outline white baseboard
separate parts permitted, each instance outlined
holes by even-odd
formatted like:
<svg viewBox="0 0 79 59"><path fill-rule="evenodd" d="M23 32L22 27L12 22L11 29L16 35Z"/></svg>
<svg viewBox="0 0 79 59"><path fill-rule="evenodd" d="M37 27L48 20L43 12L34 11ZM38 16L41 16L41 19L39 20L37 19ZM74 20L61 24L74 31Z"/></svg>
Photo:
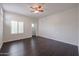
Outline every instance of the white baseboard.
<svg viewBox="0 0 79 59"><path fill-rule="evenodd" d="M31 36L27 37L15 39L11 39L11 40L4 41L4 43L14 41L24 39L33 37Z"/></svg>
<svg viewBox="0 0 79 59"><path fill-rule="evenodd" d="M65 43L70 44L75 46L79 46L76 44L67 42L61 41L63 40L58 40L54 37L55 38L51 37L53 38L44 36L38 35L41 37L49 39L54 40Z"/></svg>

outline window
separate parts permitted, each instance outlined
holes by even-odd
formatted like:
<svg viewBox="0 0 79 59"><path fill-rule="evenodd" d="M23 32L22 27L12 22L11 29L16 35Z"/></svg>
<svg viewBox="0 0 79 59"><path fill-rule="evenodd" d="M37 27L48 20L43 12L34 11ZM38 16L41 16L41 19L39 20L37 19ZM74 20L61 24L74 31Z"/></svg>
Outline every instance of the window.
<svg viewBox="0 0 79 59"><path fill-rule="evenodd" d="M17 22L15 21L11 21L11 33L13 34L17 34Z"/></svg>
<svg viewBox="0 0 79 59"><path fill-rule="evenodd" d="M18 31L19 33L23 33L23 22L18 22L18 26L19 24L18 28L19 30Z"/></svg>
<svg viewBox="0 0 79 59"><path fill-rule="evenodd" d="M32 27L34 27L34 24L32 24Z"/></svg>
<svg viewBox="0 0 79 59"><path fill-rule="evenodd" d="M11 33L14 34L23 33L24 31L24 27L22 26L24 26L23 22L11 21Z"/></svg>

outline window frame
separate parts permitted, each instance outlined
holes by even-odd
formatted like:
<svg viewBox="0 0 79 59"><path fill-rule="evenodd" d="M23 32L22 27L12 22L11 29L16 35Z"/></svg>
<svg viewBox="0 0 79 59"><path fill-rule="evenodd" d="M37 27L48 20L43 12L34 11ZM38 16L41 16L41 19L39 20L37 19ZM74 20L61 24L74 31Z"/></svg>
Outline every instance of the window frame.
<svg viewBox="0 0 79 59"><path fill-rule="evenodd" d="M24 33L24 22L23 21L11 21L11 34L23 34ZM15 23L16 22L17 25L16 25L16 30L14 30L15 32L14 33L12 28L13 28L12 25L15 26L14 24L12 24L12 22L14 22ZM22 29L21 28L20 25L22 26ZM23 31L21 32L21 30ZM21 24L22 24L22 25ZM14 28L15 28L15 27ZM19 32L20 31L20 32Z"/></svg>

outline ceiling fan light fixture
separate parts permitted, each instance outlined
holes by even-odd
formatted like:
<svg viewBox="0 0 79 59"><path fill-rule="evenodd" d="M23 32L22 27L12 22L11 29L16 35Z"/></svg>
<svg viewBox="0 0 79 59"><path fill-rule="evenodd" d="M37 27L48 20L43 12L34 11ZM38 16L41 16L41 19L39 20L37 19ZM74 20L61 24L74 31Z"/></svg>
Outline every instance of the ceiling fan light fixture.
<svg viewBox="0 0 79 59"><path fill-rule="evenodd" d="M34 11L34 13L39 13L39 11Z"/></svg>
<svg viewBox="0 0 79 59"><path fill-rule="evenodd" d="M43 4L36 4L31 7L34 13L44 12L44 8Z"/></svg>

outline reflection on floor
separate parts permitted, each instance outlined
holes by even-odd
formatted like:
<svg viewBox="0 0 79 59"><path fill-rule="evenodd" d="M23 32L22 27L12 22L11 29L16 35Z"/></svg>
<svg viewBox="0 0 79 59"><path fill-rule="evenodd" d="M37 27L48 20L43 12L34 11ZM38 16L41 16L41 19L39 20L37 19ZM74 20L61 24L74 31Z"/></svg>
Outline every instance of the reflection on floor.
<svg viewBox="0 0 79 59"><path fill-rule="evenodd" d="M5 56L75 56L76 55L77 57L78 53L78 49L77 46L75 46L68 44L60 42L54 40L48 39L41 37L31 37L33 38L29 38L15 41L11 42L4 43L0 51L0 55Z"/></svg>

